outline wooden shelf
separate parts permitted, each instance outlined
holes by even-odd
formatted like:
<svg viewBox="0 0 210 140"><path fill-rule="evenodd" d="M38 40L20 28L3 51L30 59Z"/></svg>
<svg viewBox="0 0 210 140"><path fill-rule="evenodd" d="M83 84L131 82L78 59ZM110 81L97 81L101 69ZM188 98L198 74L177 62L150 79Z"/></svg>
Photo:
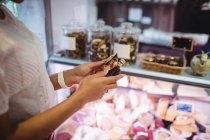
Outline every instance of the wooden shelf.
<svg viewBox="0 0 210 140"><path fill-rule="evenodd" d="M130 75L148 78L153 79L166 81L170 82L183 84L188 85L196 86L206 88L210 88L210 73L206 76L205 77L195 76L192 75L192 72L190 67L187 67L185 71L184 71L182 75L178 75L165 73L152 71L146 70L141 68L139 62L138 62L134 65L121 67L122 74L123 73ZM72 59L64 57L62 57L58 54L53 54L49 59L49 61L55 63L71 65L76 66L80 64L86 63L89 61L85 60L82 60Z"/></svg>

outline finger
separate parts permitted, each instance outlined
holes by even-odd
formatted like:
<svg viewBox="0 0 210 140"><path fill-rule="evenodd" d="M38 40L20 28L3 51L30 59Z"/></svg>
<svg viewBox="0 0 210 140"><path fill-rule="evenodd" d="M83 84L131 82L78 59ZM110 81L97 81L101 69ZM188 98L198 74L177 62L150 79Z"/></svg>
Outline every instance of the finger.
<svg viewBox="0 0 210 140"><path fill-rule="evenodd" d="M93 68L98 67L104 64L104 61L99 61L95 62L92 62L87 64L88 67Z"/></svg>
<svg viewBox="0 0 210 140"><path fill-rule="evenodd" d="M92 68L92 74L94 74L98 72L103 70L103 67L95 67L97 68Z"/></svg>
<svg viewBox="0 0 210 140"><path fill-rule="evenodd" d="M102 71L101 71L93 75L95 77L105 77L108 72L108 70L104 70Z"/></svg>
<svg viewBox="0 0 210 140"><path fill-rule="evenodd" d="M96 77L102 77L106 76L106 75L110 69L108 68L104 69L104 70L99 72L94 75Z"/></svg>
<svg viewBox="0 0 210 140"><path fill-rule="evenodd" d="M106 91L110 90L111 89L117 88L117 84L115 83L116 84L111 84L106 86Z"/></svg>
<svg viewBox="0 0 210 140"><path fill-rule="evenodd" d="M105 82L105 83L110 84L118 82L117 81L125 76L125 74L119 74L119 75L107 77L106 81Z"/></svg>

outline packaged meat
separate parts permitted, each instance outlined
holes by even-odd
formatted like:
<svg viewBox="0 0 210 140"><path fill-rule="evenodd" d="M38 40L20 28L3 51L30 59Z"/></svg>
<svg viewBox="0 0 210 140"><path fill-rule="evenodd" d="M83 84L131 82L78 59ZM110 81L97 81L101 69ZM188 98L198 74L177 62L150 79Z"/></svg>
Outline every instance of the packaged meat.
<svg viewBox="0 0 210 140"><path fill-rule="evenodd" d="M155 95L148 95L142 91L136 90L130 90L123 88L118 88L106 94L104 98L94 102L88 103L79 111L74 114L65 125L58 130L58 137L63 138L67 138L75 140L91 139L102 140L101 135L108 140L142 140L146 139L151 140L192 140L195 134L197 134L196 138L200 139L200 133L208 134L210 126L208 115L200 110L199 106L194 106L194 109L186 107L188 108L183 107L182 105L187 103L186 100L180 100L180 97L174 100L174 98L163 96L165 97L158 97ZM175 109L175 104L177 101L182 104L179 109ZM188 102L190 106L191 102Z"/></svg>
<svg viewBox="0 0 210 140"><path fill-rule="evenodd" d="M171 122L174 121L174 120L178 114L178 113L175 109L175 105L173 105L169 107L166 113L165 121L166 120Z"/></svg>
<svg viewBox="0 0 210 140"><path fill-rule="evenodd" d="M186 114L181 114L177 116L175 121L172 123L175 125L187 125L195 123L195 120L192 115Z"/></svg>
<svg viewBox="0 0 210 140"><path fill-rule="evenodd" d="M173 135L180 138L188 138L192 136L192 132L182 131L175 129L171 124L170 130Z"/></svg>
<svg viewBox="0 0 210 140"><path fill-rule="evenodd" d="M166 113L168 109L169 102L169 98L167 97L163 97L165 98L161 98L158 103L157 106L156 116L162 119L164 119L166 115Z"/></svg>

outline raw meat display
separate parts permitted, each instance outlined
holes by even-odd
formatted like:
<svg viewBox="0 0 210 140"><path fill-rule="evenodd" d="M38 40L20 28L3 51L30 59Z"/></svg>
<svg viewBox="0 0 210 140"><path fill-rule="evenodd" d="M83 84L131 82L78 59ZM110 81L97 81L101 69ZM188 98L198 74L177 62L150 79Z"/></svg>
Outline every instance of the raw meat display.
<svg viewBox="0 0 210 140"><path fill-rule="evenodd" d="M154 95L149 95L141 91L133 90L129 90L125 88L119 88L111 91L105 94L103 98L97 101L86 104L82 109L77 112L66 121L57 131L56 140L210 140L210 130L209 117L203 113L200 109L195 106L190 102L185 102L176 97L163 96L161 97Z"/></svg>

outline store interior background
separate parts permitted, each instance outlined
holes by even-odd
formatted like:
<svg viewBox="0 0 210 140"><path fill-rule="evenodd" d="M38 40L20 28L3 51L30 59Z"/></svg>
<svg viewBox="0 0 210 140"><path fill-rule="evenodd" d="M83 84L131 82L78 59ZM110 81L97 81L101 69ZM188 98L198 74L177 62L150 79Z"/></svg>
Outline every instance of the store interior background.
<svg viewBox="0 0 210 140"><path fill-rule="evenodd" d="M75 1L71 0L67 1L61 0L62 1L51 0L51 5L53 42L54 50L57 51L62 50L62 39L63 37L62 26L69 23L72 20L77 20L84 24L83 25L87 27L95 23L97 19L101 18L109 25L113 27L118 27L123 22L128 21L133 23L135 27L139 28L143 31L149 29L157 29L158 31L169 32L173 32L174 28L175 13L176 1L172 0L165 0L156 2L153 0L149 1L149 0L145 1L141 0L137 1L127 0L79 0ZM180 85L178 91L179 89L179 95L182 95L194 97L207 97L209 92L208 89L201 88L192 86ZM143 45L139 47L143 51L147 51L151 49L158 52L160 50L165 53L182 53L182 52L171 49L170 46L165 46L165 47L142 43ZM159 94L172 94L171 87L174 83L159 81L160 87L154 91ZM61 71L61 65L59 66L56 71ZM68 70L69 66L62 66L62 68L64 67ZM206 23L206 25L210 25L210 23ZM142 78L138 78L143 82ZM129 86L124 84L123 86ZM141 34L140 37L141 40Z"/></svg>
<svg viewBox="0 0 210 140"><path fill-rule="evenodd" d="M63 35L62 26L68 23L73 20L78 20L83 23L83 25L87 27L95 23L98 18L103 18L108 25L115 27L119 26L121 22L127 21L131 21L137 27L141 28L142 32L147 29L152 27L161 31L168 32L173 32L174 28L174 23L176 0L161 0L156 2L155 0L86 0L32 0L25 0L23 4L17 5L10 3L7 5L14 13L19 19L23 21L30 30L39 36L39 37L43 43L43 50L45 53L45 58L46 64L48 59L53 53L63 49L62 43ZM190 97L186 99L192 100L196 102L202 102L201 108L208 111L209 98L210 90L208 89L193 86L181 85L180 83L178 90L178 95ZM172 88L176 83L173 83L162 81L153 80L149 79L150 83L147 85L148 87L155 84L158 85L155 89L151 90L151 94L164 95L173 95ZM72 66L57 64L48 63L48 67L49 73L58 72L67 69L72 68ZM58 91L56 102L60 102L66 99L69 95L69 89L66 89ZM119 81L119 85L125 87L132 88L132 83L128 83L127 78L124 78L124 81ZM148 81L147 79L139 77L134 77L141 82ZM169 53L175 53L170 47L162 50L168 50ZM210 23L206 23L208 26L208 32L210 27ZM146 50L148 48L147 45L145 47L141 47ZM210 112L206 112L209 116L210 116ZM163 48L158 48L159 51ZM150 47L154 47L150 45Z"/></svg>

